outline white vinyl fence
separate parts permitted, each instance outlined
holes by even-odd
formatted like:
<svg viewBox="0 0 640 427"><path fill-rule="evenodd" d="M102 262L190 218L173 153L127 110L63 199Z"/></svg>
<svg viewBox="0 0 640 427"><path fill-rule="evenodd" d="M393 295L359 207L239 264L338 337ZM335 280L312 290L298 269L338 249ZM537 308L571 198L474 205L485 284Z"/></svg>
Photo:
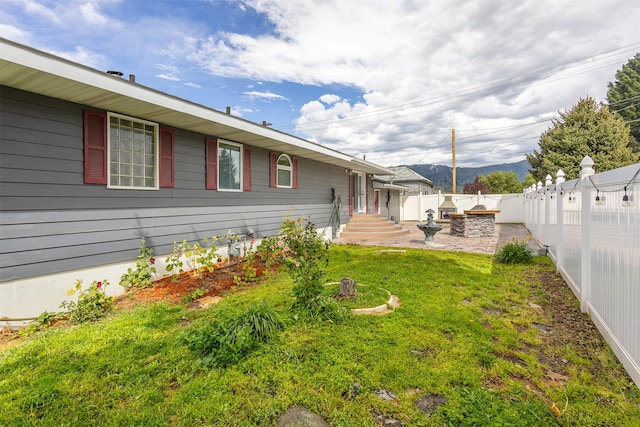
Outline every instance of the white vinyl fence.
<svg viewBox="0 0 640 427"><path fill-rule="evenodd" d="M549 254L554 261L557 269L580 301L581 309L589 314L594 323L607 341L635 383L640 387L640 163L595 175L593 160L587 156L582 160L580 178L564 182L564 172L558 171L555 185L549 175L544 185L540 182L525 191L525 225L541 244L548 247Z"/></svg>
<svg viewBox="0 0 640 427"><path fill-rule="evenodd" d="M426 210L431 209L435 212L434 218L438 219L438 208L444 201L446 196L450 196L457 209L457 213L461 213L472 208L477 205L483 205L488 209L501 211L496 216L496 223L524 223L524 194L493 194L481 195L459 194L440 194L420 195L409 195L401 196L401 221L425 221L427 218Z"/></svg>

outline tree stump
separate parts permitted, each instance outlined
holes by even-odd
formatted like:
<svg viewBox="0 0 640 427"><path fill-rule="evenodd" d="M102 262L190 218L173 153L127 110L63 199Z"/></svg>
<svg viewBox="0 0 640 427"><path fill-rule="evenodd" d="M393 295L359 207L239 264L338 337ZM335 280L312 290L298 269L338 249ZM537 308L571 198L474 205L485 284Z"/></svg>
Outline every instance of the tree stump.
<svg viewBox="0 0 640 427"><path fill-rule="evenodd" d="M353 296L357 293L356 292L355 286L356 284L355 280L348 278L343 278L340 282L340 288L339 295L343 297L348 296Z"/></svg>

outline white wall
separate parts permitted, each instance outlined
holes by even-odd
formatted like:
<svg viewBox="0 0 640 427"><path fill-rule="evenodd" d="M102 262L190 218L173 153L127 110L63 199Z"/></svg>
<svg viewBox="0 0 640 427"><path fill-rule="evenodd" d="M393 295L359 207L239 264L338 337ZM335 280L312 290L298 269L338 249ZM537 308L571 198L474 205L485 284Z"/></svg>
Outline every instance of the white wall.
<svg viewBox="0 0 640 427"><path fill-rule="evenodd" d="M482 195L454 194L446 194L448 196L452 196L452 200L458 209L456 213L463 213L464 210L469 210L476 205L480 204L491 210L501 210L496 216L496 223L524 223L525 219L524 210L524 194L504 194ZM445 201L445 194L440 193L431 195L419 195L401 196L401 221L426 221L427 217L426 210L431 209L435 210L434 218L437 219L438 207Z"/></svg>

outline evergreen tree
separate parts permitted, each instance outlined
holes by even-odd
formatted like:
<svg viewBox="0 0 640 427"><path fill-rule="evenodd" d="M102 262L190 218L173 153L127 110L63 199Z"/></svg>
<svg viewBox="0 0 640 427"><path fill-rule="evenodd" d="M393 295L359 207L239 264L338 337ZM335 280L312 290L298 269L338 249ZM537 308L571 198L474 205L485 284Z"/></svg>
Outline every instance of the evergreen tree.
<svg viewBox="0 0 640 427"><path fill-rule="evenodd" d="M633 152L629 146L630 133L629 127L621 116L611 113L608 106L596 103L593 98L582 99L567 112L559 112L560 117L553 120L551 127L541 134L539 141L539 149L525 156L531 167L529 171L535 179L544 182L548 173L554 178L559 168L564 171L567 179L573 179L579 176L580 163L584 157L588 155L594 160L597 172L601 172L632 164L638 161L638 154Z"/></svg>
<svg viewBox="0 0 640 427"><path fill-rule="evenodd" d="M631 138L630 145L635 152L640 151L640 52L616 73L616 78L615 82L609 82L608 86L607 99L611 111L618 113L624 118L626 123L630 125Z"/></svg>

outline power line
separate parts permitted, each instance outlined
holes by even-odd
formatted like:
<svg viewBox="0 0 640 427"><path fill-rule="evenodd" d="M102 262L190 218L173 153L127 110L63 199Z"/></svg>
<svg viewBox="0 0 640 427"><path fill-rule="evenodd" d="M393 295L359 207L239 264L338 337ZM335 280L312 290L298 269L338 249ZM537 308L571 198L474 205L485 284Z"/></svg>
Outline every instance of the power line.
<svg viewBox="0 0 640 427"><path fill-rule="evenodd" d="M422 99L399 105L377 109L371 112L358 113L346 118L333 118L300 124L280 127L284 129L295 127L300 130L316 130L329 129L321 124L328 124L343 123L393 114L407 108L432 107L439 102L451 102L456 99L466 96L472 96L475 92L479 92L503 85L513 80L521 80L525 77L555 70L562 71L584 65L584 61L592 59L598 61L635 50L640 42L591 56L551 67L535 70L527 73L496 81L483 85L443 95ZM590 72L616 64L620 61L616 59L615 61L553 79L548 79L535 83L526 84L526 87L541 85ZM426 109L407 114L405 116L424 113L432 109ZM440 109L457 103L439 106ZM514 90L522 85L518 85L508 89ZM371 123L366 121L359 124ZM374 122L379 121L378 117Z"/></svg>

